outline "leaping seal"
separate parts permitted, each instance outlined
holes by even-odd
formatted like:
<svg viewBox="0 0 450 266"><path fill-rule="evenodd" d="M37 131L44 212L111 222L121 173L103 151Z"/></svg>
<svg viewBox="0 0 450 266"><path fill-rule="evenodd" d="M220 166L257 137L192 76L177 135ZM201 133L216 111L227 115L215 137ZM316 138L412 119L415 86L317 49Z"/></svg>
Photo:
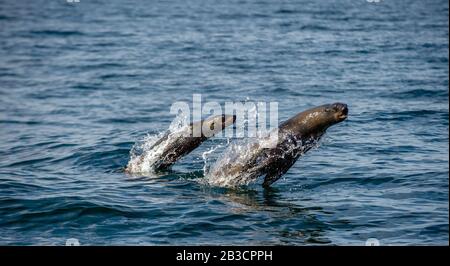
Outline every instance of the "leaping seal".
<svg viewBox="0 0 450 266"><path fill-rule="evenodd" d="M219 185L232 186L247 184L261 176L264 176L263 186L268 187L277 180L290 169L300 156L312 148L323 135L328 128L333 125L344 121L348 115L348 108L346 104L340 103L334 103L320 106L305 111L298 114L279 125L278 135L278 139L273 147L268 148L261 144L260 140L248 146L246 150L239 150L235 156L229 156L233 151L226 151L222 159L216 162L208 173L208 177L213 181L216 180Z"/></svg>
<svg viewBox="0 0 450 266"><path fill-rule="evenodd" d="M236 119L236 115L218 115L191 124L179 131L173 132L168 131L147 150L147 152L129 162L125 170L127 173L141 173L144 163L150 164L144 169L150 169L153 171L159 171L166 170L172 166L177 160L191 152L209 138L220 132L225 128L235 123ZM151 157L151 161L145 162L148 157ZM151 156L147 155L151 152Z"/></svg>

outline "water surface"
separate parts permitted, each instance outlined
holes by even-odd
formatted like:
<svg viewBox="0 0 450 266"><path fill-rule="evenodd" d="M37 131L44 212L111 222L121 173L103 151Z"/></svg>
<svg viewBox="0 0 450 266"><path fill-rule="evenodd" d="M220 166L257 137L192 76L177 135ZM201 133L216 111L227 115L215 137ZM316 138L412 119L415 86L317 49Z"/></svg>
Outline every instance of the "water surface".
<svg viewBox="0 0 450 266"><path fill-rule="evenodd" d="M449 118L448 101L448 1L385 1L370 3L364 0L316 1L140 1L96 0L70 4L64 1L24 1L2 0L0 8L0 245L64 245L67 238L77 238L82 245L172 245L176 244L279 245L362 245L371 236L385 245L448 245ZM280 121L315 105L340 101L349 104L350 115L347 121L331 128L319 148L306 154L269 190L257 184L237 190L202 185L203 152L223 142L221 138L209 141L178 163L171 171L156 178L131 178L120 170L127 164L132 146L146 135L165 131L174 117L168 111L174 101L191 101L193 93L201 93L206 101L278 101Z"/></svg>

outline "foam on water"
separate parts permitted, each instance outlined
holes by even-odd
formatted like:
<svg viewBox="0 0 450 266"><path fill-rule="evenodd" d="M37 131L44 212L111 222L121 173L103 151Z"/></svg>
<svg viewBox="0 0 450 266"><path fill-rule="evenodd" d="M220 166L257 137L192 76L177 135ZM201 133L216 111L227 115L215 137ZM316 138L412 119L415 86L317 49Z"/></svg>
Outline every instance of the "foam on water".
<svg viewBox="0 0 450 266"><path fill-rule="evenodd" d="M127 165L126 169L128 173L136 174L153 173L154 171L153 166L156 162L166 146L168 142L165 141L155 147L154 148L154 144L162 137L163 137L164 133L157 133L159 134L151 135L149 134L140 141L136 142L130 152L130 159Z"/></svg>
<svg viewBox="0 0 450 266"><path fill-rule="evenodd" d="M228 187L234 187L245 186L258 180L258 177L265 174L264 170L267 160L271 159L271 155L266 157L262 156L265 149L270 149L278 139L274 133L264 137L245 139L231 143L228 147L222 154L219 160L214 163L208 172L205 172L205 183L213 186ZM318 147L320 142L316 139L311 138L305 141L299 141L295 143L289 143L283 154L277 155L283 157L287 154L294 152L300 156L309 149Z"/></svg>
<svg viewBox="0 0 450 266"><path fill-rule="evenodd" d="M129 173L135 175L146 175L155 173L155 166L160 160L162 155L170 143L175 139L179 138L188 128L188 123L186 123L186 116L182 115L178 115L171 124L168 130L151 135L151 134L146 135L143 139L136 142L130 151L130 159L125 170ZM157 143L161 138L165 138L161 142Z"/></svg>
<svg viewBox="0 0 450 266"><path fill-rule="evenodd" d="M203 171L205 173L209 172L210 167L211 165L210 161L209 161L212 156L211 155L213 154L219 149L230 144L230 138L228 138L227 137L226 142L224 145L220 144L212 147L208 150L203 152L202 154L203 164L204 162Z"/></svg>

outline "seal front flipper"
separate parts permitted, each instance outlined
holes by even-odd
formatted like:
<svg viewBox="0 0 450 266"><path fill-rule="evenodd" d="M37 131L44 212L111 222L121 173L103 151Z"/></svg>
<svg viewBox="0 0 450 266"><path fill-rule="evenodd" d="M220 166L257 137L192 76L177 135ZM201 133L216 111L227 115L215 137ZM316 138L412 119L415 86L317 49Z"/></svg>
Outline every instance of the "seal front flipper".
<svg viewBox="0 0 450 266"><path fill-rule="evenodd" d="M282 175L282 173L276 172L272 172L274 173L269 173L265 175L264 181L262 185L262 186L266 188L270 187L270 185L279 179Z"/></svg>
<svg viewBox="0 0 450 266"><path fill-rule="evenodd" d="M264 178L264 181L262 185L264 187L268 187L273 183L278 180L281 176L287 172L296 161L296 158L284 158L286 159L279 158L284 161L276 163L273 163L276 165L273 167L269 167L269 169L267 173Z"/></svg>

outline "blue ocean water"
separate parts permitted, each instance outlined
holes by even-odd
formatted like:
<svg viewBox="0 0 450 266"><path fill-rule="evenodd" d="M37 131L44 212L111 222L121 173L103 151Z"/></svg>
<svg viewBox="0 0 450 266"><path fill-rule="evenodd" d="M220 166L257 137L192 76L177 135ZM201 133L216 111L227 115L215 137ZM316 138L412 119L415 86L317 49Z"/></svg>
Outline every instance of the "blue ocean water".
<svg viewBox="0 0 450 266"><path fill-rule="evenodd" d="M177 244L278 245L364 245L367 238L376 237L382 245L449 245L449 187L448 0L404 1L383 0L376 4L365 0L303 1L236 0L226 1L187 0L155 1L82 0L78 3L68 3L64 0L1 0L0 9L0 245L64 245L67 238L77 238L82 245L173 245ZM239 190L201 185L203 162L201 154L223 140L214 138L175 165L171 172L155 178L131 178L121 170L127 164L133 144L146 135L165 131L174 117L168 111L174 101L192 101L193 93L201 93L205 101L278 101L280 121L313 106L340 101L348 104L350 111L347 121L330 128L321 146L302 157L285 176L267 190L256 184Z"/></svg>

